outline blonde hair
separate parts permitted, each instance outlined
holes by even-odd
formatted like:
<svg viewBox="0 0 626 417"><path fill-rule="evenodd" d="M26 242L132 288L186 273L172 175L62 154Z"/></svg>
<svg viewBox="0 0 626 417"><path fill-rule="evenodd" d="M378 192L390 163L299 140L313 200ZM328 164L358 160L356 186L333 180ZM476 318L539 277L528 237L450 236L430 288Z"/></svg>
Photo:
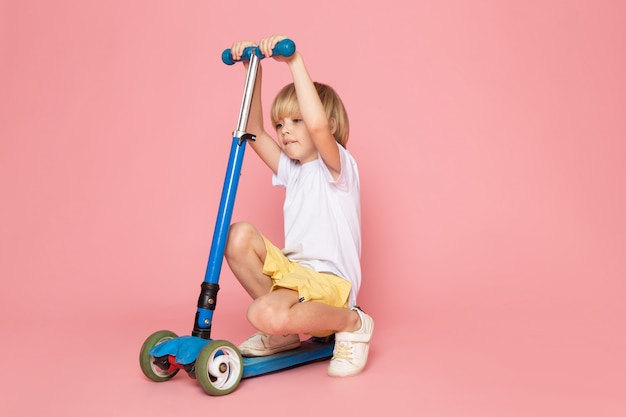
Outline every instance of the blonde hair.
<svg viewBox="0 0 626 417"><path fill-rule="evenodd" d="M339 144L345 148L348 140L349 132L349 123L348 116L342 101L333 88L325 84L313 82L323 106L330 124L335 127L334 138ZM270 117L273 125L276 125L283 118L301 114L298 105L294 83L291 83L282 88L275 98L271 106Z"/></svg>

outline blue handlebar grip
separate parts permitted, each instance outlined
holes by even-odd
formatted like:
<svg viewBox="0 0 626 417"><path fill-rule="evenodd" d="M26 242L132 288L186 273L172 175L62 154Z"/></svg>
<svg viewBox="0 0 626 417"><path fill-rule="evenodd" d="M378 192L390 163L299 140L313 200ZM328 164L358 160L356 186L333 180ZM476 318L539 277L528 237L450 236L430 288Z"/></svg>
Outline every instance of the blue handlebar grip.
<svg viewBox="0 0 626 417"><path fill-rule="evenodd" d="M272 55L275 55L287 57L292 56L296 49L295 44L292 40L288 39L283 39L277 43L272 51ZM251 46L244 49L241 61L248 61L254 52L258 58L262 59L266 57L260 52L259 48L255 46ZM225 49L222 54L222 60L224 64L228 65L232 65L237 61L233 60L232 55L230 49Z"/></svg>

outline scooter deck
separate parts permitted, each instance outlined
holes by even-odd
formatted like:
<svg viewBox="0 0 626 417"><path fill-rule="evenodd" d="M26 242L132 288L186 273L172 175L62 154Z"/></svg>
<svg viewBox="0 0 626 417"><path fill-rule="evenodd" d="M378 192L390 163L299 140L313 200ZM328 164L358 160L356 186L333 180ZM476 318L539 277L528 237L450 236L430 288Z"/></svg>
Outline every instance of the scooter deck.
<svg viewBox="0 0 626 417"><path fill-rule="evenodd" d="M306 364L311 362L324 360L332 357L334 345L332 341L328 342L317 340L313 337L302 342L299 348L263 357L243 357L243 364L244 368L242 378L247 378L269 373Z"/></svg>
<svg viewBox="0 0 626 417"><path fill-rule="evenodd" d="M309 339L302 341L299 348L261 357L243 357L242 363L243 369L242 378L252 377L302 365L312 362L331 358L334 347L334 337L322 338L310 337ZM148 353L154 357L172 356L176 358L176 363L184 366L195 362L201 350L212 341L192 336L180 336L156 345Z"/></svg>

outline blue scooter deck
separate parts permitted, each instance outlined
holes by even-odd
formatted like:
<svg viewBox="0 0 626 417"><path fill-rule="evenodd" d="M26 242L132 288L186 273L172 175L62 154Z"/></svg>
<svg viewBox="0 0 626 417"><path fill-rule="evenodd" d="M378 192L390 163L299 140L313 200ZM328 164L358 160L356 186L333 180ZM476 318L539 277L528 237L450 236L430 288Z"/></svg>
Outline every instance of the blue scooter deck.
<svg viewBox="0 0 626 417"><path fill-rule="evenodd" d="M252 377L302 365L312 362L327 359L332 356L335 341L312 337L302 342L299 348L262 357L242 357L243 372L242 378ZM156 345L150 350L148 354L158 357L170 355L176 357L176 362L180 364L185 365L195 362L201 350L212 341L192 336L181 336Z"/></svg>
<svg viewBox="0 0 626 417"><path fill-rule="evenodd" d="M242 378L247 378L302 365L307 363L332 358L334 343L321 341L311 338L301 342L299 348L263 357L244 357L243 360L244 369Z"/></svg>

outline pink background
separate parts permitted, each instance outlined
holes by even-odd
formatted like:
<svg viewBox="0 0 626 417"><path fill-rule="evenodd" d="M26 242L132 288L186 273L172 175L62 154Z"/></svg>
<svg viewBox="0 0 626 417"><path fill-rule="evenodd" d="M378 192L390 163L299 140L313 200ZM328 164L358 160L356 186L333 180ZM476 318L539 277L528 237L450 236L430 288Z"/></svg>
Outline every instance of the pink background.
<svg viewBox="0 0 626 417"><path fill-rule="evenodd" d="M626 215L626 44L624 1L397 1L372 3L251 1L0 1L0 296L2 417L57 413L66 416L210 415L273 415L308 415L358 413L433 416L626 416ZM232 395L216 398L205 396L196 382L181 374L163 385L146 380L137 365L140 346L149 334L164 327L183 335L191 331L199 287L204 274L229 148L241 98L243 69L222 65L219 54L235 40L261 37L278 32L294 38L315 79L335 85L349 109L353 129L349 148L359 161L362 179L364 283L359 303L375 317L377 326L367 370L357 378L329 379L325 362L244 381ZM271 187L268 172L248 149L233 219L254 221L273 241L281 242L281 191ZM248 300L225 265L212 336L239 343L253 330L243 317ZM266 62L265 103L290 77L284 65Z"/></svg>

